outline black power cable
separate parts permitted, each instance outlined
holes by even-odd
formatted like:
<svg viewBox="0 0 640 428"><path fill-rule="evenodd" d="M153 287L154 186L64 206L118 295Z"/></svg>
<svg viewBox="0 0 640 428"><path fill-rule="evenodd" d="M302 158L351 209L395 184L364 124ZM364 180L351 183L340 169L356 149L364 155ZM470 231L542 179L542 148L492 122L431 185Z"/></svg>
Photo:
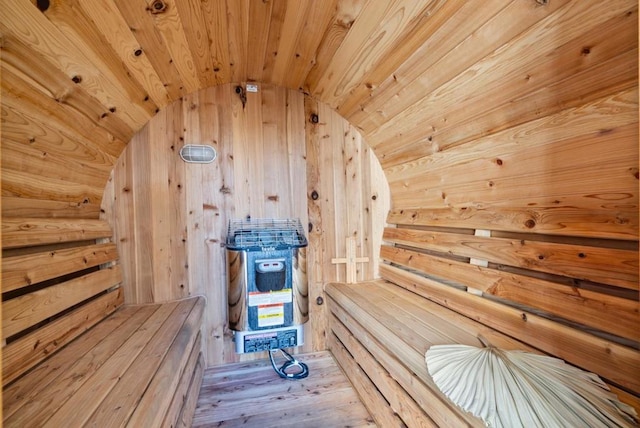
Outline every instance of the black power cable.
<svg viewBox="0 0 640 428"><path fill-rule="evenodd" d="M285 379L294 380L306 378L308 376L309 372L308 366L304 363L300 362L287 352L283 349L279 349L280 351L286 359L285 363L281 367L277 368L273 355L278 349L270 350L269 354L270 360L273 368L280 377ZM291 368L297 368L298 370L291 372L286 371Z"/></svg>

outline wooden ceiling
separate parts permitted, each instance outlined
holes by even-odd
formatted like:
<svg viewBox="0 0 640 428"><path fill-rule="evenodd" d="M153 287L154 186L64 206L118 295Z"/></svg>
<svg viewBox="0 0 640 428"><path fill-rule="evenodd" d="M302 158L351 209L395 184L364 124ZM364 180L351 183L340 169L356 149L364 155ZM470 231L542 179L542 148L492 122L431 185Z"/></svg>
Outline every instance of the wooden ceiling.
<svg viewBox="0 0 640 428"><path fill-rule="evenodd" d="M562 105L544 93L550 81L561 85L563 77L586 69L596 56L600 64L618 55L637 55L637 41L621 40L593 30L604 26L637 26L637 2L632 0L0 0L0 33L2 38L3 141L17 143L22 154L35 151L29 161L57 152L76 159L84 174L105 182L112 165L134 133L143 127L157 111L186 94L223 82L267 82L303 91L332 107L359 128L387 169L571 105L569 101ZM3 170L6 171L3 194L12 195L12 182L29 185L24 158L11 156L11 143L4 155ZM637 84L637 71L631 66L609 78L608 86ZM536 111L529 102L518 103L527 109L512 109L512 100L524 92L536 95Z"/></svg>

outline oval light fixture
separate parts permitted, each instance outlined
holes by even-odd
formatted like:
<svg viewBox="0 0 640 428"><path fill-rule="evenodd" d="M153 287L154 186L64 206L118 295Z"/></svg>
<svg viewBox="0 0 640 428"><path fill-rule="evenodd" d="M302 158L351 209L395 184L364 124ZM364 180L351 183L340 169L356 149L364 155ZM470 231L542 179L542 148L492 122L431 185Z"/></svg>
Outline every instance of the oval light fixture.
<svg viewBox="0 0 640 428"><path fill-rule="evenodd" d="M209 163L213 162L216 158L217 154L215 149L211 146L205 145L195 145L189 144L182 147L180 151L180 156L185 162L194 163Z"/></svg>

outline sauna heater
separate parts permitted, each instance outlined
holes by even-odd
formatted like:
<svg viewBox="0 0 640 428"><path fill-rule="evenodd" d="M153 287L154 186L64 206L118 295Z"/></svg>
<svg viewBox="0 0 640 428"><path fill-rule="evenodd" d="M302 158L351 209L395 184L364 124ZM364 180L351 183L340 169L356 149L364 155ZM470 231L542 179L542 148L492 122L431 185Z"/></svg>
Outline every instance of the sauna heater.
<svg viewBox="0 0 640 428"><path fill-rule="evenodd" d="M226 242L229 328L234 331L235 349L237 353L245 353L275 350L303 345L303 325L308 319L308 289L306 273L306 252L307 240L299 219L249 219L247 220L230 220L228 228Z"/></svg>

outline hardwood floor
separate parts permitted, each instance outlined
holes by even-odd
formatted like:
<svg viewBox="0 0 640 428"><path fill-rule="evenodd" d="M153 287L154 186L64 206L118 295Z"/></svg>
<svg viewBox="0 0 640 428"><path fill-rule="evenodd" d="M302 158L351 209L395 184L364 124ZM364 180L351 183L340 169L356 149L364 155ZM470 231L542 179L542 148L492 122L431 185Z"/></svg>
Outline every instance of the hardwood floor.
<svg viewBox="0 0 640 428"><path fill-rule="evenodd" d="M289 380L280 378L274 371L268 359L264 360L233 364L208 369L205 374L193 422L193 427L217 426L230 427L242 426L267 428L272 427L353 427L376 426L369 414L359 399L357 394L328 351L301 355L298 359L309 366L309 377L299 380Z"/></svg>

